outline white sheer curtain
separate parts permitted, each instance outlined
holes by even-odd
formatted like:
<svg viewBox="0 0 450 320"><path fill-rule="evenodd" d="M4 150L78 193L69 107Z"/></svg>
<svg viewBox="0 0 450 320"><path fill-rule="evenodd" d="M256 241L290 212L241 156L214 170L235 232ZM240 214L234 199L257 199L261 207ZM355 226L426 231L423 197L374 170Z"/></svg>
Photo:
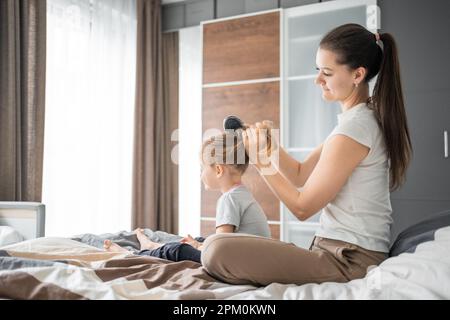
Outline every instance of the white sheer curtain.
<svg viewBox="0 0 450 320"><path fill-rule="evenodd" d="M131 229L131 192L133 132L135 89L136 47L136 7L135 0L48 0L47 40L47 68L43 198L47 211L46 236L69 236L82 233L103 233Z"/></svg>

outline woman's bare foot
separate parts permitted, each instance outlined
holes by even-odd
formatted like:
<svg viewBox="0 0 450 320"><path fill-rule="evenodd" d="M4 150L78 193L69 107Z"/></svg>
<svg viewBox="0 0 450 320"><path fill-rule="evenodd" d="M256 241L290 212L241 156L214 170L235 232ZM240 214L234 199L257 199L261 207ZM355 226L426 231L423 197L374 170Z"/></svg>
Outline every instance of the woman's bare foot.
<svg viewBox="0 0 450 320"><path fill-rule="evenodd" d="M115 252L129 252L129 251L115 243L110 240L104 240L103 246L106 251Z"/></svg>
<svg viewBox="0 0 450 320"><path fill-rule="evenodd" d="M154 242L149 239L145 234L143 229L139 228L135 230L134 231L134 232L136 235L141 246L141 250L151 250L156 249L164 244Z"/></svg>

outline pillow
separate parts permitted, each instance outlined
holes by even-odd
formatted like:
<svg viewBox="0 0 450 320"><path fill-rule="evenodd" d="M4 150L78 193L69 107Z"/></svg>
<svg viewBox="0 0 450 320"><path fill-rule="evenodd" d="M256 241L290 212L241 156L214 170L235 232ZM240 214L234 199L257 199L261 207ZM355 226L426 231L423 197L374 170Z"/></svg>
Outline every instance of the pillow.
<svg viewBox="0 0 450 320"><path fill-rule="evenodd" d="M389 254L390 257L396 256L402 253L406 252L411 253L415 252L417 245L424 242L434 240L434 235L436 230L446 226L450 226L450 209L436 214L432 217L409 227L399 234L397 238L391 247Z"/></svg>
<svg viewBox="0 0 450 320"><path fill-rule="evenodd" d="M23 236L17 231L11 227L9 226L0 226L0 247L6 246L11 244L20 242L24 240Z"/></svg>

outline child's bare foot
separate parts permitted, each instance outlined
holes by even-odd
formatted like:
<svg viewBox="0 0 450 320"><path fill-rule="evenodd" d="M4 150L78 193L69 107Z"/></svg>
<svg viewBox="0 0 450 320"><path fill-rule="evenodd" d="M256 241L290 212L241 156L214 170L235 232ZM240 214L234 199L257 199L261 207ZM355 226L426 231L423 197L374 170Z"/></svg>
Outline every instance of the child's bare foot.
<svg viewBox="0 0 450 320"><path fill-rule="evenodd" d="M110 240L104 240L104 242L103 246L106 251L115 252L129 252L129 251L115 243Z"/></svg>
<svg viewBox="0 0 450 320"><path fill-rule="evenodd" d="M141 246L141 250L152 250L157 248L163 245L164 244L154 242L149 239L144 233L144 230L140 228L137 229L133 231L136 235Z"/></svg>

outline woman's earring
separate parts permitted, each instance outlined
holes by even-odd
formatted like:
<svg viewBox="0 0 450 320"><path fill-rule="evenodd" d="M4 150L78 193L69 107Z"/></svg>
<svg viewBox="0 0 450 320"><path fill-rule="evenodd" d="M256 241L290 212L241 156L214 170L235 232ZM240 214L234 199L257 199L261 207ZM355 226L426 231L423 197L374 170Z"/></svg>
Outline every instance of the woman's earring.
<svg viewBox="0 0 450 320"><path fill-rule="evenodd" d="M355 87L358 87L358 83L357 84L356 82Z"/></svg>

